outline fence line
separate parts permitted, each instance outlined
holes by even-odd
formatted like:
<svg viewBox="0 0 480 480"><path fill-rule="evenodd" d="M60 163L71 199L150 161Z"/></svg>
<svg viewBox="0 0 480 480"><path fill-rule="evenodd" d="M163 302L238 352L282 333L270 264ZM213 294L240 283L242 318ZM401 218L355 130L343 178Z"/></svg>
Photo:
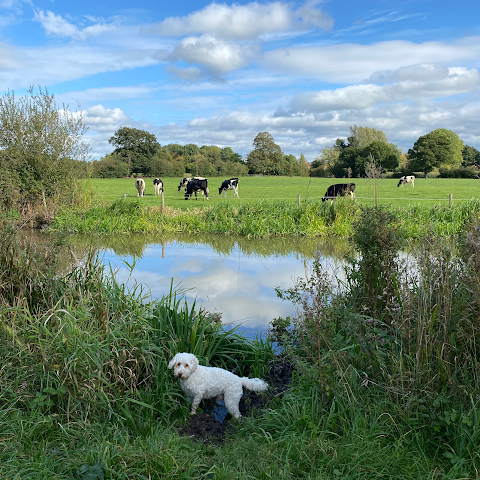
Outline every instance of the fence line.
<svg viewBox="0 0 480 480"><path fill-rule="evenodd" d="M392 200L415 201L422 202L427 201L448 202L452 203L453 201L460 202L475 199L475 197L465 198L453 198L451 193L450 196L446 198L416 198L394 197L377 197L377 201ZM301 202L300 194L297 194L297 198L281 197L248 197L242 196L242 200L287 200ZM183 200L183 195L163 195L167 199L172 199ZM106 198L118 198L119 194L110 194L108 195L98 194L99 197ZM355 199L370 200L374 201L375 197L355 196ZM317 197L309 196L308 200L319 200L324 197L322 196ZM125 194L119 196L137 197L137 195L133 194ZM224 197L216 197L208 197L212 199L224 200ZM337 197L325 197L331 200ZM150 197L154 197L154 195L147 195Z"/></svg>

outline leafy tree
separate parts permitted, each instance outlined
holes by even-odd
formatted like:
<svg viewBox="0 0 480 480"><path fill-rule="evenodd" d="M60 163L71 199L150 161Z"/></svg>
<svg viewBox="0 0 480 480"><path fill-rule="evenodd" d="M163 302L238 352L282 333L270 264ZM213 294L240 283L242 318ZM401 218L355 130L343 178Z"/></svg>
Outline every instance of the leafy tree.
<svg viewBox="0 0 480 480"><path fill-rule="evenodd" d="M446 129L436 129L429 133L420 137L415 143L412 149L409 150L408 154L412 171L421 171L425 173L425 176L435 168L446 166L453 168L460 166L462 159L463 142L454 131Z"/></svg>
<svg viewBox="0 0 480 480"><path fill-rule="evenodd" d="M97 178L120 178L128 176L128 165L120 158L114 154L107 154L106 156L98 161L94 160L92 163L92 177Z"/></svg>
<svg viewBox="0 0 480 480"><path fill-rule="evenodd" d="M181 157L185 157L184 156L185 149L184 146L177 144L169 144L165 146L164 145L164 150L169 152L172 156L173 159Z"/></svg>
<svg viewBox="0 0 480 480"><path fill-rule="evenodd" d="M115 134L109 139L109 143L115 147L114 153L118 155L124 161L129 164L129 173L134 172L141 173L147 175L152 174L152 161L160 146L154 135L146 131L128 127L122 127L115 132Z"/></svg>
<svg viewBox="0 0 480 480"><path fill-rule="evenodd" d="M229 147L226 147L221 150L221 157L222 161L227 162L237 162L244 163L244 162L240 154L236 153Z"/></svg>
<svg viewBox="0 0 480 480"><path fill-rule="evenodd" d="M479 166L480 162L480 151L473 147L466 144L462 150L462 166L468 167L469 166L476 165L474 166Z"/></svg>
<svg viewBox="0 0 480 480"><path fill-rule="evenodd" d="M196 154L199 153L199 147L195 144L188 144L183 147L183 155L185 159L185 162L191 162Z"/></svg>
<svg viewBox="0 0 480 480"><path fill-rule="evenodd" d="M350 147L342 150L339 156L338 161L330 170L335 177L344 177L361 175L364 171L364 166L365 160L364 153L364 149L359 147Z"/></svg>
<svg viewBox="0 0 480 480"><path fill-rule="evenodd" d="M47 89L30 87L27 95L17 98L12 90L0 97L0 188L4 191L0 204L11 208L18 202L24 204L33 203L41 199L45 205L47 198L55 196L58 203L60 194L64 200L73 200L77 185L74 180L79 170L73 160L84 161L88 158L89 145L83 141L83 136L87 129L83 124L84 115L79 108L72 112L64 103L60 109L53 96L49 94ZM6 193L12 195L6 199Z"/></svg>
<svg viewBox="0 0 480 480"><path fill-rule="evenodd" d="M312 163L310 171L310 176L315 177L324 177L328 174L332 174L332 170L338 161L341 151L345 147L341 147L341 146L337 144L333 146L326 146L320 151L320 155L316 157ZM339 139L338 138L337 142L342 141L344 146L344 141Z"/></svg>
<svg viewBox="0 0 480 480"><path fill-rule="evenodd" d="M221 149L217 146L203 146L201 147L200 148L200 152L204 155L206 159L216 167L219 165L222 160L221 155Z"/></svg>
<svg viewBox="0 0 480 480"><path fill-rule="evenodd" d="M254 149L249 154L247 158L247 165L250 173L257 174L269 174L278 175L278 165L282 160L284 156L279 146L275 143L273 138L269 132L262 132L256 136L253 143Z"/></svg>
<svg viewBox="0 0 480 480"><path fill-rule="evenodd" d="M375 141L386 143L388 143L388 139L383 131L368 127L357 127L357 125L352 126L354 127L350 127L350 132L351 134L348 138L349 146L355 148L362 147L366 147Z"/></svg>
<svg viewBox="0 0 480 480"><path fill-rule="evenodd" d="M390 143L386 143L379 141L373 141L371 144L364 148L362 155L365 160L367 158L371 155L374 159L377 167L381 167L383 171L393 171L399 166L401 158L401 153L396 146Z"/></svg>
<svg viewBox="0 0 480 480"><path fill-rule="evenodd" d="M309 176L309 167L303 153L302 152L295 167L294 171L294 175L298 176L302 176L306 177Z"/></svg>

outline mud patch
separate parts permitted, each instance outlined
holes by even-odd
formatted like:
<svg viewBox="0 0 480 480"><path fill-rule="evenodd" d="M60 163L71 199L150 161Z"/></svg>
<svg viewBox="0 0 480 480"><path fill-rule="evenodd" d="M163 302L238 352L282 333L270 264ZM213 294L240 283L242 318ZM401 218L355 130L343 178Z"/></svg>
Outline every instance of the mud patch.
<svg viewBox="0 0 480 480"><path fill-rule="evenodd" d="M228 413L222 403L216 403L212 400L203 400L201 404L202 409L208 413L197 414L190 417L184 425L177 430L181 436L188 436L197 441L218 444L223 443L227 434L235 433L237 427L234 421L230 421L233 417ZM264 394L259 394L246 390L240 402L239 407L242 416L247 416L250 412L264 408L275 397L283 395L284 391L290 386L295 368L293 364L283 359L279 359L271 365L269 374L265 379L270 385L269 390Z"/></svg>
<svg viewBox="0 0 480 480"><path fill-rule="evenodd" d="M228 422L218 422L213 415L203 413L191 416L184 426L179 428L178 431L181 436L187 436L191 437L195 440L204 442L205 443L212 443L217 444L222 443L225 439L227 432L235 432L235 427Z"/></svg>

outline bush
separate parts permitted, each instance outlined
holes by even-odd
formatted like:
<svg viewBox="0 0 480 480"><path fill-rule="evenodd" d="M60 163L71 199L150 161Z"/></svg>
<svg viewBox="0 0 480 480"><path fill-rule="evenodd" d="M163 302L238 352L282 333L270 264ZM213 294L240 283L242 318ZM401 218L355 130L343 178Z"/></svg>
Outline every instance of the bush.
<svg viewBox="0 0 480 480"><path fill-rule="evenodd" d="M440 167L439 170L439 178L468 178L473 179L479 177L480 171L479 169L473 166L468 167L460 167L456 168Z"/></svg>

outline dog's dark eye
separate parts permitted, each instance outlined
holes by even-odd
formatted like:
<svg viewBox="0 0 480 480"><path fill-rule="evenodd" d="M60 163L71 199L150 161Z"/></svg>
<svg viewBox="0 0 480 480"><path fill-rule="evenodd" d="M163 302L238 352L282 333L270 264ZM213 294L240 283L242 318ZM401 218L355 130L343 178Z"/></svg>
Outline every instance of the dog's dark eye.
<svg viewBox="0 0 480 480"><path fill-rule="evenodd" d="M184 366L188 368L188 364L184 364L186 365Z"/></svg>

